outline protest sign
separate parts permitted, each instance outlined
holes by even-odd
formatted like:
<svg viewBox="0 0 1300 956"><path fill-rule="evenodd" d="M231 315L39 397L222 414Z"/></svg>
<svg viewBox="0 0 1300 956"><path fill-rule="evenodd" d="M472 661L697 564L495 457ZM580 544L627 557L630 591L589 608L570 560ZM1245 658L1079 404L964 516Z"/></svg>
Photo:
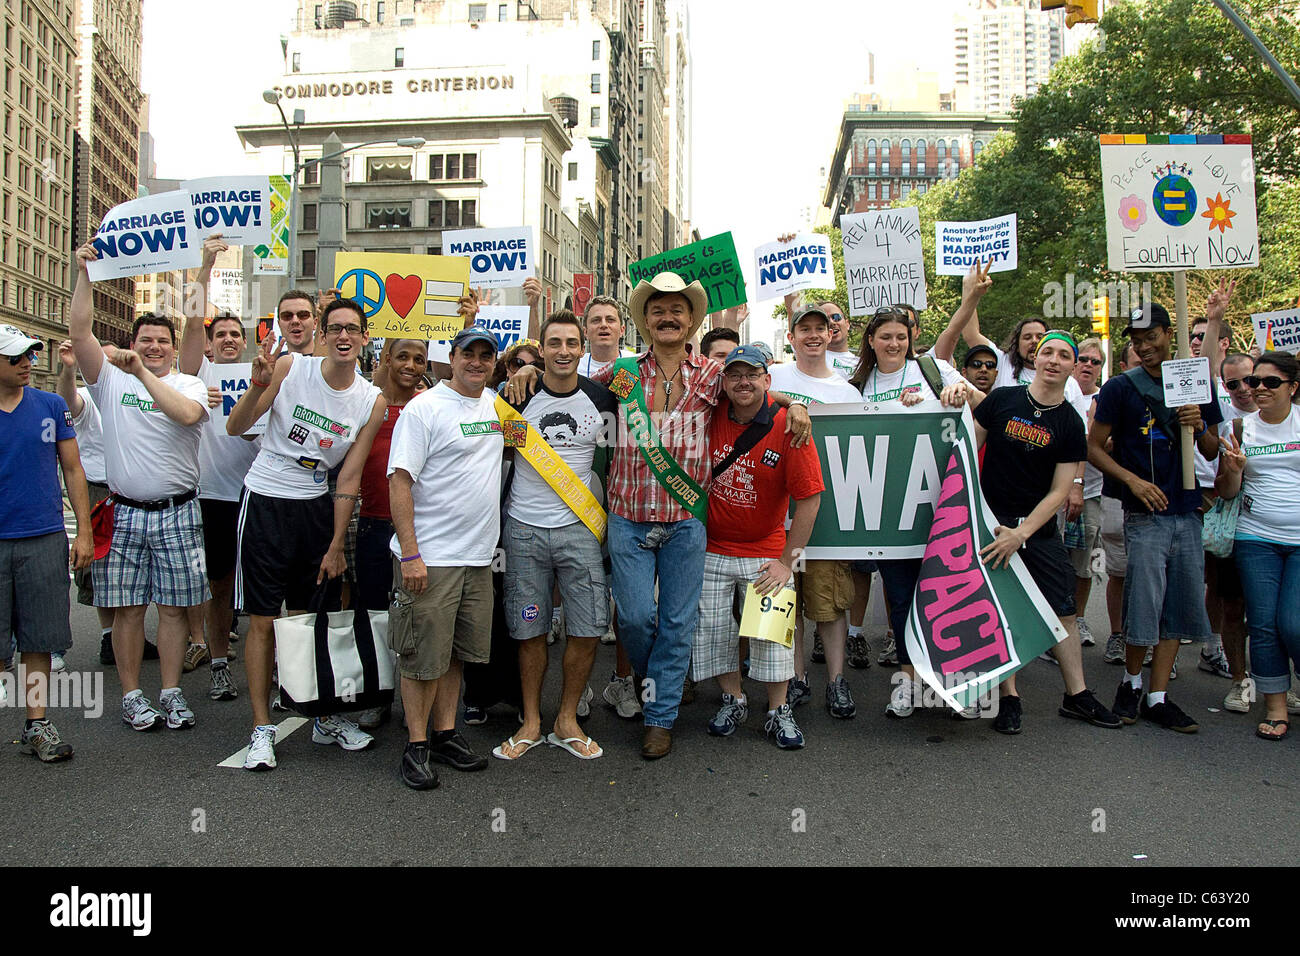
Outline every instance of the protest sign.
<svg viewBox="0 0 1300 956"><path fill-rule="evenodd" d="M841 226L845 271L851 316L868 315L884 305L908 304L920 311L927 306L923 254L918 208L902 207L841 216Z"/></svg>
<svg viewBox="0 0 1300 956"><path fill-rule="evenodd" d="M210 409L211 424L207 427L214 428L220 434L224 435L228 418L235 405L250 386L252 363L233 363L220 365L213 363L208 366L207 380L211 383L215 383L220 393L221 401L217 407ZM265 433L269 412L255 422L244 434L249 435L260 435Z"/></svg>
<svg viewBox="0 0 1300 956"><path fill-rule="evenodd" d="M588 304L595 293L595 274L585 273L587 274L573 274L573 291L572 310L579 318L583 317Z"/></svg>
<svg viewBox="0 0 1300 956"><path fill-rule="evenodd" d="M1018 554L1008 564L995 569L980 562L979 550L993 540L997 520L982 498L972 415L963 408L928 537L905 634L906 648L918 675L954 709L973 705L1003 679L1067 636L1034 583Z"/></svg>
<svg viewBox="0 0 1300 956"><path fill-rule="evenodd" d="M242 315L243 301L243 274L241 269L231 269L213 268L209 288L209 302L219 312L229 312L235 315Z"/></svg>
<svg viewBox="0 0 1300 956"><path fill-rule="evenodd" d="M835 284L829 238L820 234L798 234L789 242L771 242L755 248L756 299L761 300L782 297L792 292L815 288L834 288Z"/></svg>
<svg viewBox="0 0 1300 956"><path fill-rule="evenodd" d="M474 286L492 288L521 286L526 278L533 276L536 272L533 248L533 232L531 227L459 230L444 232L443 237L443 254L449 256L465 256L471 260L471 282Z"/></svg>
<svg viewBox="0 0 1300 956"><path fill-rule="evenodd" d="M1208 356L1199 358L1177 359L1162 362L1162 379L1164 404L1168 408L1175 409L1188 404L1200 405L1210 403L1212 396L1210 377L1210 364Z"/></svg>
<svg viewBox="0 0 1300 956"><path fill-rule="evenodd" d="M464 327L464 319L459 313L458 299L467 294L470 275L470 261L464 257L379 253L339 252L336 257L334 285L344 295L362 305L372 335L439 340L448 340Z"/></svg>
<svg viewBox="0 0 1300 956"><path fill-rule="evenodd" d="M128 201L112 208L104 217L92 241L99 258L88 264L88 276L92 282L197 267L202 263L202 242L189 224L189 194L181 189Z"/></svg>
<svg viewBox="0 0 1300 956"><path fill-rule="evenodd" d="M732 235L727 232L628 264L628 270L633 286L662 272L674 272L687 283L698 280L708 293L708 308L710 312L717 312L746 302L746 290Z"/></svg>
<svg viewBox="0 0 1300 956"><path fill-rule="evenodd" d="M936 275L965 275L973 263L990 264L991 272L1014 271L1018 266L1017 214L1013 213L1004 216L971 222L935 222Z"/></svg>
<svg viewBox="0 0 1300 956"><path fill-rule="evenodd" d="M1293 309L1251 315L1256 341L1261 351L1278 350L1294 353L1300 352L1300 309Z"/></svg>
<svg viewBox="0 0 1300 956"><path fill-rule="evenodd" d="M523 336L528 324L530 310L528 306L481 306L476 317L475 325L489 331L497 339L498 351L502 351L520 340Z"/></svg>
<svg viewBox="0 0 1300 956"><path fill-rule="evenodd" d="M959 413L931 398L906 411L879 411L883 406L867 403L821 404L810 406L814 438L826 487L805 554L809 559L896 559L921 557L926 547L931 517L940 492L940 463L946 462L960 422Z"/></svg>
<svg viewBox="0 0 1300 956"><path fill-rule="evenodd" d="M1249 135L1175 135L1109 134L1099 137L1109 269L1113 271L1141 272L1256 267L1259 263L1253 160Z"/></svg>
<svg viewBox="0 0 1300 956"><path fill-rule="evenodd" d="M794 615L797 607L796 590L788 585L772 595L760 595L751 582L746 588L739 630L740 635L752 639L765 640L780 644L788 648L793 646L795 623Z"/></svg>
<svg viewBox="0 0 1300 956"><path fill-rule="evenodd" d="M254 251L253 275L288 275L289 216L291 193L289 176L273 175L268 178L270 197L270 215L271 237L268 243L256 245Z"/></svg>
<svg viewBox="0 0 1300 956"><path fill-rule="evenodd" d="M268 176L234 176L230 177L211 177L186 181L180 187L190 193L191 223L197 235L204 237L219 233L229 246L257 245L268 242L272 237L271 191Z"/></svg>

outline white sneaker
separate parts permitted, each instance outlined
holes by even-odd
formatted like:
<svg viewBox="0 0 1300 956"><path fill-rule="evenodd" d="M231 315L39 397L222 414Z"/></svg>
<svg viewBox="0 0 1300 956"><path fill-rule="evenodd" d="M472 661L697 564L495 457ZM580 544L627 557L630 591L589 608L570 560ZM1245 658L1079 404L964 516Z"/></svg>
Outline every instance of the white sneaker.
<svg viewBox="0 0 1300 956"><path fill-rule="evenodd" d="M1286 698L1286 706L1289 714L1300 714L1300 697L1292 690L1288 690Z"/></svg>
<svg viewBox="0 0 1300 956"><path fill-rule="evenodd" d="M641 709L633 683L632 675L623 678L613 677L602 693L602 698L609 706L613 707L620 718L631 719L637 716Z"/></svg>
<svg viewBox="0 0 1300 956"><path fill-rule="evenodd" d="M274 748L276 729L274 725L263 725L255 727L251 736L248 751L242 769L253 771L272 770L277 766Z"/></svg>
<svg viewBox="0 0 1300 956"><path fill-rule="evenodd" d="M64 657L58 653L51 653L51 665L50 667L51 673L63 672L67 670L67 666Z"/></svg>
<svg viewBox="0 0 1300 956"><path fill-rule="evenodd" d="M563 609L558 616L552 616L551 625L547 640L548 646L555 644L563 632L564 624L564 620Z"/></svg>
<svg viewBox="0 0 1300 956"><path fill-rule="evenodd" d="M590 704L594 697L594 693L590 686L585 686L576 707L576 716L579 718L585 718L589 716L591 712Z"/></svg>
<svg viewBox="0 0 1300 956"><path fill-rule="evenodd" d="M1079 633L1081 646L1089 647L1095 645L1096 641L1091 632L1090 627L1084 618L1078 617L1076 621L1077 628Z"/></svg>
<svg viewBox="0 0 1300 956"><path fill-rule="evenodd" d="M160 698L160 704L166 715L166 724L169 729L185 729L192 728L196 722L196 718L181 691L179 689L163 694Z"/></svg>
<svg viewBox="0 0 1300 956"><path fill-rule="evenodd" d="M915 683L904 676L895 686L885 711L886 715L897 718L906 718L911 716L914 710Z"/></svg>
<svg viewBox="0 0 1300 956"><path fill-rule="evenodd" d="M1255 695L1253 684L1249 677L1240 681L1234 681L1231 688L1223 701L1224 709L1239 713L1248 713Z"/></svg>
<svg viewBox="0 0 1300 956"><path fill-rule="evenodd" d="M337 744L347 751L356 751L364 749L372 744L374 739L371 735L361 730L358 725L339 714L316 719L313 726L312 741L318 744Z"/></svg>
<svg viewBox="0 0 1300 956"><path fill-rule="evenodd" d="M138 731L147 731L159 726L161 722L165 721L165 715L157 708L141 693L130 697L122 698L122 721Z"/></svg>

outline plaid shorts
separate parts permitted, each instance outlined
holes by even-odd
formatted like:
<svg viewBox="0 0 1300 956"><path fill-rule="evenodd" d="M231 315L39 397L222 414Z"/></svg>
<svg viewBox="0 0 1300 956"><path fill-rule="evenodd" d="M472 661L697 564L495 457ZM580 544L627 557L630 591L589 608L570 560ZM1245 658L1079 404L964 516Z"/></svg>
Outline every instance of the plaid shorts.
<svg viewBox="0 0 1300 956"><path fill-rule="evenodd" d="M739 623L733 612L737 592L743 596L747 584L757 579L760 567L768 558L727 556L705 552L704 573L691 664L691 678L697 682L717 675L739 671ZM750 679L766 683L777 683L794 677L794 650L770 641L753 639L749 643Z"/></svg>
<svg viewBox="0 0 1300 956"><path fill-rule="evenodd" d="M196 498L183 504L158 511L148 511L117 503L114 507L113 537L108 555L92 565L96 606L105 608L146 605L150 603L181 607L201 605L208 597L200 505Z"/></svg>

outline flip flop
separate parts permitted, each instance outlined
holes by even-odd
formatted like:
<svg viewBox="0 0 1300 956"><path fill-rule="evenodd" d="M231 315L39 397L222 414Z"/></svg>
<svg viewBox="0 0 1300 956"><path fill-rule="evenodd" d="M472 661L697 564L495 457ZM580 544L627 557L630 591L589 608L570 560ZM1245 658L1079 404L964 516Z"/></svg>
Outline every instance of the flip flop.
<svg viewBox="0 0 1300 956"><path fill-rule="evenodd" d="M603 756L603 750L590 737L582 738L578 737L560 738L556 733L551 732L546 739L550 745L564 749L577 758L585 760L596 759ZM595 745L595 753L583 753L574 747L574 743L582 744L589 750Z"/></svg>
<svg viewBox="0 0 1300 956"><path fill-rule="evenodd" d="M533 739L523 738L516 740L512 735L504 743L496 746L492 751L493 756L505 760L517 760L529 751L544 742L540 739ZM506 750L512 751L521 746L525 749L514 756L509 755Z"/></svg>
<svg viewBox="0 0 1300 956"><path fill-rule="evenodd" d="M1255 735L1259 738L1275 742L1285 739L1289 734L1289 721L1285 719L1265 719L1259 723L1266 724L1271 728L1275 729L1280 725L1286 728L1281 734L1274 734L1262 732L1257 725Z"/></svg>

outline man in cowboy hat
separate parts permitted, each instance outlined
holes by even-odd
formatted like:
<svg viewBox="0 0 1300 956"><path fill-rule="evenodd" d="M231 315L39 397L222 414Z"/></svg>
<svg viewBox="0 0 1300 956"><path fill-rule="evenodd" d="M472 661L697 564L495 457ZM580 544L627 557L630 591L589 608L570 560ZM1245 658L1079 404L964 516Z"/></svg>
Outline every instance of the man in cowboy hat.
<svg viewBox="0 0 1300 956"><path fill-rule="evenodd" d="M613 456L608 489L608 545L613 568L612 583L622 637L636 673L643 678L643 713L646 727L641 756L653 760L668 754L696 628L706 542L707 488L712 474L707 432L722 391L723 367L688 347L708 312L708 296L698 280L688 284L675 273L664 272L636 284L628 307L638 332L651 346L643 355L622 359L592 374L592 380L607 384L620 400L620 432ZM523 369L511 380L512 400L522 397L536 379L536 370ZM805 409L793 412L789 428L800 442L812 431ZM782 406L793 404L788 396L772 393L773 401ZM733 323L733 318L720 312L714 316L721 326ZM658 578L658 600L651 582Z"/></svg>

